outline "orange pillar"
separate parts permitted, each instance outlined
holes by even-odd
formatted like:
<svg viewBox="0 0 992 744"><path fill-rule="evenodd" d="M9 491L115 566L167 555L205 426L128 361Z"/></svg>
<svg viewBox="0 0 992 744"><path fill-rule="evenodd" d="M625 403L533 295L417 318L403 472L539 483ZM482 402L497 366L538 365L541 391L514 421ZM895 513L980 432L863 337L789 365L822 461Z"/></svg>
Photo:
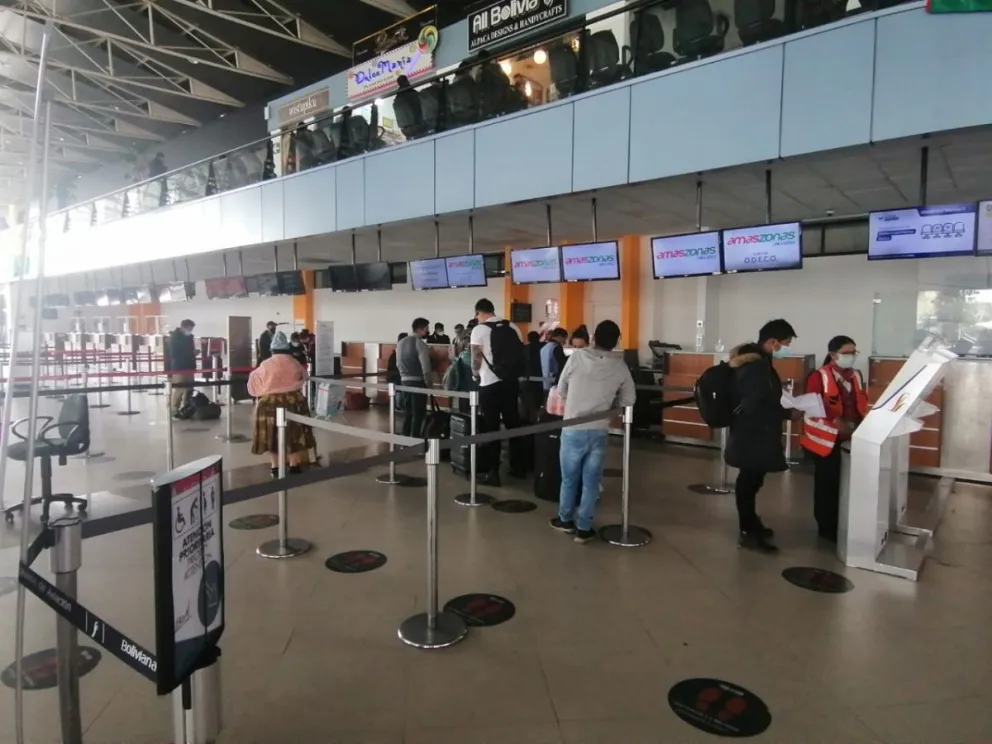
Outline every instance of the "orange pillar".
<svg viewBox="0 0 992 744"><path fill-rule="evenodd" d="M293 320L302 323L302 327L313 330L314 326L314 298L315 272L312 270L302 270L302 275L306 294L293 296Z"/></svg>
<svg viewBox="0 0 992 744"><path fill-rule="evenodd" d="M509 268L511 261L511 250L508 246L505 250L505 264L508 268L504 279L505 285L503 318L511 319L511 304L515 302L526 303L529 301L529 285L518 285L513 283L511 272ZM526 336L530 328L529 324L518 324L522 333Z"/></svg>
<svg viewBox="0 0 992 744"><path fill-rule="evenodd" d="M563 282L558 285L559 305L559 321L561 326L571 332L584 323L585 283L579 282Z"/></svg>
<svg viewBox="0 0 992 744"><path fill-rule="evenodd" d="M640 236L625 236L620 240L621 296L621 313L620 326L622 338L621 345L623 349L639 349L639 337L641 274L642 269Z"/></svg>

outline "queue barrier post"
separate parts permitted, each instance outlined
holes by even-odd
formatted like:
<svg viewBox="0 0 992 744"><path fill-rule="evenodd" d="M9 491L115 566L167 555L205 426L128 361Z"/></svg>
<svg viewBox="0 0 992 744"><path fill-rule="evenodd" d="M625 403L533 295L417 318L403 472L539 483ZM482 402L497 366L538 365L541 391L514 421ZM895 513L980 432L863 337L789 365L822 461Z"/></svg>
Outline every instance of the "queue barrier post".
<svg viewBox="0 0 992 744"><path fill-rule="evenodd" d="M695 484L689 486L689 490L702 494L733 494L735 489L729 484L729 475L728 466L726 462L726 453L729 430L728 428L723 428L719 430L720 442L720 474L719 481L715 484L711 483Z"/></svg>
<svg viewBox="0 0 992 744"><path fill-rule="evenodd" d="M394 461L389 462L389 471L376 477L376 482L381 484L390 485L401 485L410 481L409 477L401 474L397 474ZM389 433L395 436L396 432L396 384L391 382L388 385L389 413ZM395 442L389 441L389 453L395 452Z"/></svg>
<svg viewBox="0 0 992 744"><path fill-rule="evenodd" d="M468 494L460 494L454 498L455 503L463 506L474 507L492 504L496 500L491 495L477 492L477 443L472 442L469 449L470 465L470 472L469 476L470 488ZM472 438L477 435L477 425L479 398L479 390L474 390L469 393L470 423L470 431Z"/></svg>
<svg viewBox="0 0 992 744"><path fill-rule="evenodd" d="M172 397L172 382L171 377L167 375L165 379L164 387L166 414L165 412L166 424L166 457L167 461L166 465L168 471L173 470L175 466L173 434L173 414L171 401Z"/></svg>
<svg viewBox="0 0 992 744"><path fill-rule="evenodd" d="M438 467L440 460L440 439L429 439L427 443L426 463L427 477L427 611L410 617L401 624L398 630L398 636L405 644L422 649L435 649L451 646L464 639L467 634L467 627L461 618L451 612L438 612L438 592L437 577L438 539L437 523L438 519Z"/></svg>
<svg viewBox="0 0 992 744"><path fill-rule="evenodd" d="M79 661L77 628L67 619L59 615L57 619L56 652L57 678L62 741L66 744L82 744L81 712L79 682ZM50 568L55 577L55 587L74 600L77 595L77 575L81 565L82 543L82 520L77 517L63 517L51 521L49 525L54 537L54 544L50 554Z"/></svg>
<svg viewBox="0 0 992 744"><path fill-rule="evenodd" d="M791 416L786 420L784 454L787 466L792 467L799 464L799 461L793 457L793 421ZM794 394L795 380L789 379L786 383L786 390L790 396Z"/></svg>
<svg viewBox="0 0 992 744"><path fill-rule="evenodd" d="M90 434L90 446L85 453L79 455L74 459L89 460L99 458L103 456L104 452L94 452L92 446L92 428ZM89 386L89 367L87 363L82 369L82 389L87 390ZM89 403L89 393L83 393L86 399L87 407L91 407Z"/></svg>
<svg viewBox="0 0 992 744"><path fill-rule="evenodd" d="M100 355L94 351L94 359L96 367L97 378L98 400L97 404L90 406L92 408L101 409L109 407L109 404L104 403L103 398L104 379L102 373L102 367Z"/></svg>
<svg viewBox="0 0 992 744"><path fill-rule="evenodd" d="M221 355L217 353L212 355L212 362L213 364L211 377L213 382L218 383L222 380L222 362ZM221 404L220 395L220 385L213 385L213 402L219 405Z"/></svg>
<svg viewBox="0 0 992 744"><path fill-rule="evenodd" d="M131 387L128 383L126 393L127 409L118 413L119 416L130 416L137 415L141 412L133 410L132 403L132 394ZM125 384L127 384L127 378L125 375Z"/></svg>
<svg viewBox="0 0 992 744"><path fill-rule="evenodd" d="M600 537L610 544L622 547L641 547L647 545L652 539L652 533L647 529L629 524L630 463L631 447L631 433L633 417L633 406L626 406L623 410L623 457L622 480L622 523L618 525L612 525L604 527L600 530Z"/></svg>
<svg viewBox="0 0 992 744"><path fill-rule="evenodd" d="M250 441L249 438L241 434L233 434L233 413L234 409L233 388L233 384L229 384L227 388L227 412L225 424L225 433L221 435L216 435L216 439L230 443L241 443ZM233 381L233 377L229 374L230 381Z"/></svg>
<svg viewBox="0 0 992 744"><path fill-rule="evenodd" d="M221 656L220 649L215 648L210 660L192 673L179 689L173 695L173 708L174 742L178 744L213 744L219 736L223 725L221 698Z"/></svg>
<svg viewBox="0 0 992 744"><path fill-rule="evenodd" d="M278 492L278 511L279 517L278 538L264 543L255 550L260 557L274 559L285 559L299 556L309 551L312 543L300 538L288 538L288 518L287 491L284 489ZM286 479L286 428L287 424L285 408L276 408L276 415L278 463L278 476L280 480Z"/></svg>

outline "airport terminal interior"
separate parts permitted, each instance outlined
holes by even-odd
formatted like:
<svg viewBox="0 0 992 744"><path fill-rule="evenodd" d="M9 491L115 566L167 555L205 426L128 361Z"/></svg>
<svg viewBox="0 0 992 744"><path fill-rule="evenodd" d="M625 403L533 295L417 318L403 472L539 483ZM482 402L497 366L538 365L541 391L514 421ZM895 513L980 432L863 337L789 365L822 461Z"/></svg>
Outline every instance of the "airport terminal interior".
<svg viewBox="0 0 992 744"><path fill-rule="evenodd" d="M343 19L323 2L155 3L77 0L63 7L23 0L0 10L0 168L3 397L0 490L0 744L690 744L737 737L772 744L986 744L992 734L992 107L958 71L992 63L985 0L843 2L686 0L339 1L354 13ZM556 529L566 446L579 418L542 361L559 328L573 395L599 352L636 388L633 405L601 404L592 413L609 432L591 534ZM747 407L728 407L729 427L712 419L706 377L758 340L767 346L753 357L777 375L766 432L785 468L725 461ZM473 380L471 328L488 305L519 330L528 364L511 402L526 433L472 422L472 405L487 416L486 365L503 390L519 382L498 372L496 329ZM825 449L837 461L837 530L826 536L812 500ZM763 547L738 521L738 472L768 471L756 502ZM401 335L420 332L428 321L422 385L394 376ZM924 106L904 102L910 65L920 81L959 86ZM581 352L583 328L600 347L610 320L621 333L616 349ZM828 424L851 404L859 413L846 437ZM773 319L787 320L794 338L758 337ZM488 435L502 438L497 479ZM414 401L425 403L427 424L414 427Z"/></svg>

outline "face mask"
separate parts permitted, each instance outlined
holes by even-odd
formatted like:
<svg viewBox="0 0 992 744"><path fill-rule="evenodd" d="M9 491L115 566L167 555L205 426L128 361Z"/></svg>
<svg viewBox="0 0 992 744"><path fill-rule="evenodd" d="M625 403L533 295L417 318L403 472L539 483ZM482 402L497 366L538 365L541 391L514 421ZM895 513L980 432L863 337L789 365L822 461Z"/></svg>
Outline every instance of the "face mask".
<svg viewBox="0 0 992 744"><path fill-rule="evenodd" d="M836 356L835 362L838 367L842 369L850 369L854 367L856 356L852 354L845 354Z"/></svg>
<svg viewBox="0 0 992 744"><path fill-rule="evenodd" d="M790 346L780 346L779 348L774 350L772 354L773 358L778 359L784 358L789 356L790 352Z"/></svg>

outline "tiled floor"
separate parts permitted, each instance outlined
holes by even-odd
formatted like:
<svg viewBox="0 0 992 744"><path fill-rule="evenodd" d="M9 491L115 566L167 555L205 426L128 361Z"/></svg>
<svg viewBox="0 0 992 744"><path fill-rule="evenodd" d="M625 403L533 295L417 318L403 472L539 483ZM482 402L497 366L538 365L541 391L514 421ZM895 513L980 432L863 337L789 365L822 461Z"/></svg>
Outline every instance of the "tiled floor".
<svg viewBox="0 0 992 744"><path fill-rule="evenodd" d="M428 653L405 647L395 636L400 621L425 607L425 491L377 485L371 472L291 492L290 533L312 540L316 549L297 560L271 562L257 557L253 549L276 531L225 531L228 601L223 666L226 744L689 744L716 740L675 717L666 701L669 688L687 677L715 677L746 687L769 706L773 724L753 741L787 744L979 744L992 740L992 496L985 488L957 484L933 553L919 584L845 568L813 538L808 475L801 472L773 477L759 504L765 520L777 529L781 555L770 558L736 550L733 497L693 495L685 486L717 475L713 453L639 442L633 457L633 521L654 530L655 541L643 549L625 550L597 542L581 547L546 527L554 506L539 501L537 511L518 515L456 506L451 498L465 486L442 466L440 485L440 589L443 600L467 592L492 592L516 603L516 617L499 627L474 629L461 645ZM144 483L114 479L120 471L164 469L164 417L150 412L163 398L136 398L142 416L117 417L112 409L93 412L96 446L117 458L112 462L75 463L56 471L56 488L116 493L94 502L94 515L148 504ZM153 646L150 527L86 541L79 599L148 646ZM86 744L171 742L170 700L155 698L153 687L108 655L81 683ZM214 438L224 423L177 426L177 463L216 451L239 481L267 477L245 444L227 446ZM27 743L60 742L55 690L25 693ZM782 568L795 565L819 566L846 573L855 590L839 596L806 592L781 579ZM331 553L362 548L383 551L389 562L376 572L354 575L329 572L322 564ZM28 597L27 651L53 646L55 617L36 600ZM0 596L0 668L12 660L15 598ZM337 436L321 438L321 450L336 458L363 456L379 449ZM13 691L0 685L0 744L13 744ZM16 532L0 529L0 577L16 573ZM620 480L608 479L599 522L617 520ZM225 518L275 510L275 496L230 507ZM23 465L11 464L6 492L20 497ZM499 496L531 498L529 482L502 489ZM381 415L348 415L353 423L382 426ZM236 410L236 430L248 432L248 406ZM619 465L619 447L608 464Z"/></svg>

